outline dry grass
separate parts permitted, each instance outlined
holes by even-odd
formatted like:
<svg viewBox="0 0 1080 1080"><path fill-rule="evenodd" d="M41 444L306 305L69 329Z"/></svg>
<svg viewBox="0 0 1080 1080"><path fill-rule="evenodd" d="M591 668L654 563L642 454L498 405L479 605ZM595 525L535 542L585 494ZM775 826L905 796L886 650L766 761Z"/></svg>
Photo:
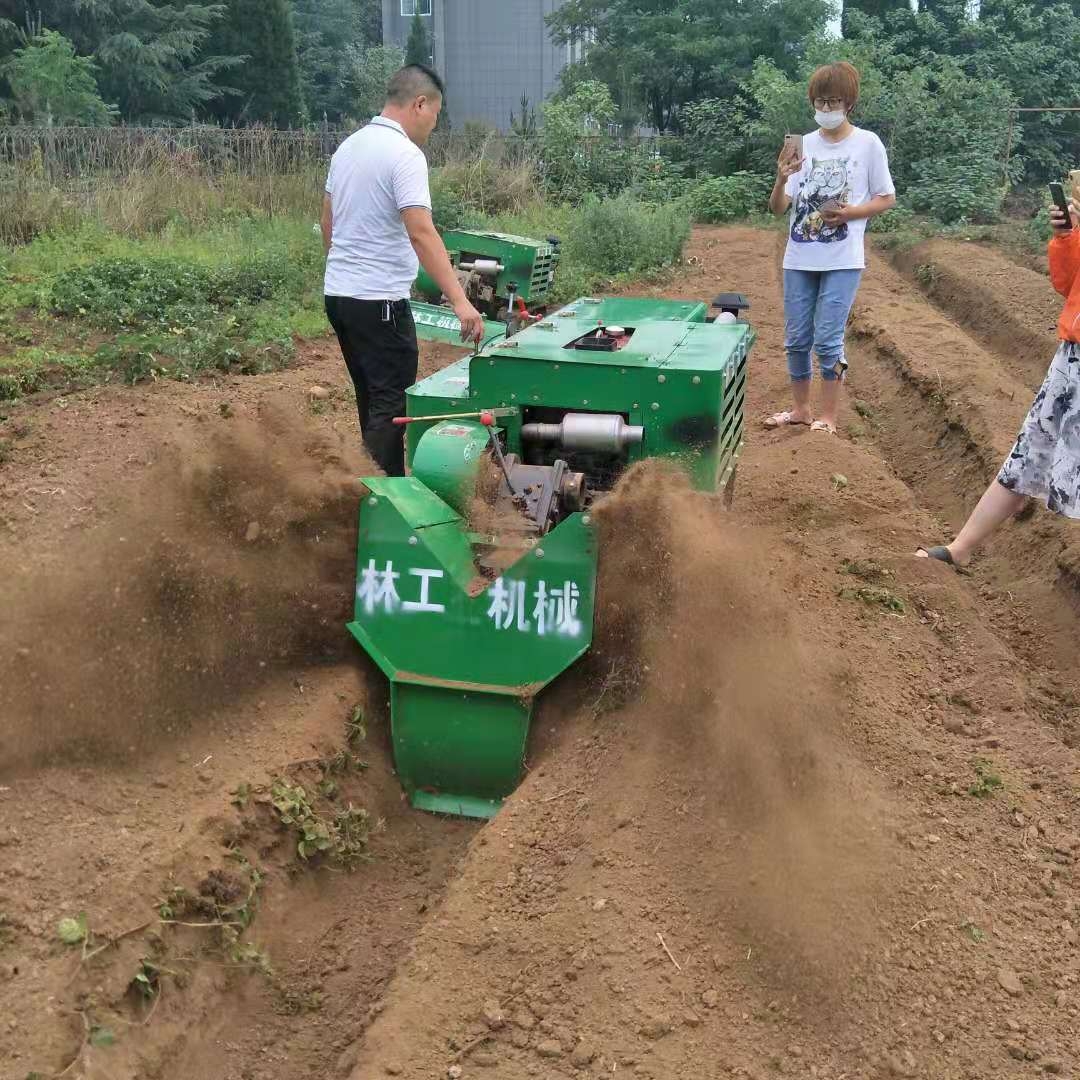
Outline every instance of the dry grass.
<svg viewBox="0 0 1080 1080"><path fill-rule="evenodd" d="M42 232L65 232L89 220L126 235L152 235L177 220L198 228L229 215L271 217L299 215L317 220L326 166L325 148L335 146L337 136L195 129L162 133L117 129L77 129L54 131L15 128L0 132L0 246L25 244Z"/></svg>

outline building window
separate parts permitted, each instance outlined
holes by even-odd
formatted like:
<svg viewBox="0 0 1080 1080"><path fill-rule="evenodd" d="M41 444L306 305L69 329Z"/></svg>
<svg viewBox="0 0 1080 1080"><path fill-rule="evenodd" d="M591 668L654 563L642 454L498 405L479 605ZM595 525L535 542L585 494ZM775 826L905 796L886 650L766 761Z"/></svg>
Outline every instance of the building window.
<svg viewBox="0 0 1080 1080"><path fill-rule="evenodd" d="M401 16L411 17L415 15L426 16L430 16L432 12L431 8L432 4L432 0L401 0Z"/></svg>

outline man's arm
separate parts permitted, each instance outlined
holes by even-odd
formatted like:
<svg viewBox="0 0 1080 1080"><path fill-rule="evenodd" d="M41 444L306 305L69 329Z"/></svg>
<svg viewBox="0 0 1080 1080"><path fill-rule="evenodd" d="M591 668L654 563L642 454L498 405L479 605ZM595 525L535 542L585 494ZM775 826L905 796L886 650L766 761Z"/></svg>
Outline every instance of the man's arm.
<svg viewBox="0 0 1080 1080"><path fill-rule="evenodd" d="M401 216L415 252L425 270L449 301L461 323L462 341L479 341L483 332L483 318L469 301L456 275L442 240L435 228L430 210L424 207L410 207L401 211Z"/></svg>
<svg viewBox="0 0 1080 1080"><path fill-rule="evenodd" d="M329 253L332 241L332 230L333 220L332 201L329 195L325 193L323 201L321 219L321 228L325 254Z"/></svg>

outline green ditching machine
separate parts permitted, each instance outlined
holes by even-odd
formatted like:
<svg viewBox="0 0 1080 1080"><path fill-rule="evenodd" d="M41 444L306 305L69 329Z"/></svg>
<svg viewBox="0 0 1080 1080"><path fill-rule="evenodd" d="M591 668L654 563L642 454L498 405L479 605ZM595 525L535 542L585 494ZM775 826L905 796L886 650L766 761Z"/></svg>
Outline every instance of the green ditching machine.
<svg viewBox="0 0 1080 1080"><path fill-rule="evenodd" d="M407 477L366 477L360 509L355 613L347 628L389 679L394 768L413 806L427 811L490 818L520 781L532 711L539 693L591 648L599 548L589 509L634 462L657 457L678 464L698 491L731 493L743 440L743 405L752 329L740 316L749 305L739 294L723 294L712 304L654 299L582 298L551 313L542 312L558 260L558 243L492 233L443 235L468 294L492 318L478 350L409 388L405 418ZM458 322L421 274L412 306L419 337L460 342Z"/></svg>

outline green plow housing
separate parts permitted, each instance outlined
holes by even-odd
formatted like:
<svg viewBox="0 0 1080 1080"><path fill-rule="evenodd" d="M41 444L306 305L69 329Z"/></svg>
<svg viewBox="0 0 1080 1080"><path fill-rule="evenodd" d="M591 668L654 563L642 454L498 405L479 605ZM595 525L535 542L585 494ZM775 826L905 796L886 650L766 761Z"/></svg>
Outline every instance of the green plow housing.
<svg viewBox="0 0 1080 1080"><path fill-rule="evenodd" d="M633 462L650 458L670 459L702 493L731 487L742 445L745 378L753 331L734 317L746 301L728 297L733 309L711 322L706 304L658 300L582 299L420 382L408 391L407 478L367 477L360 512L355 612L348 628L389 679L395 768L414 807L474 817L490 817L520 781L531 715L538 694L588 650L592 642L598 551L589 509ZM455 321L442 308L431 318ZM456 329L443 324L433 337Z"/></svg>

